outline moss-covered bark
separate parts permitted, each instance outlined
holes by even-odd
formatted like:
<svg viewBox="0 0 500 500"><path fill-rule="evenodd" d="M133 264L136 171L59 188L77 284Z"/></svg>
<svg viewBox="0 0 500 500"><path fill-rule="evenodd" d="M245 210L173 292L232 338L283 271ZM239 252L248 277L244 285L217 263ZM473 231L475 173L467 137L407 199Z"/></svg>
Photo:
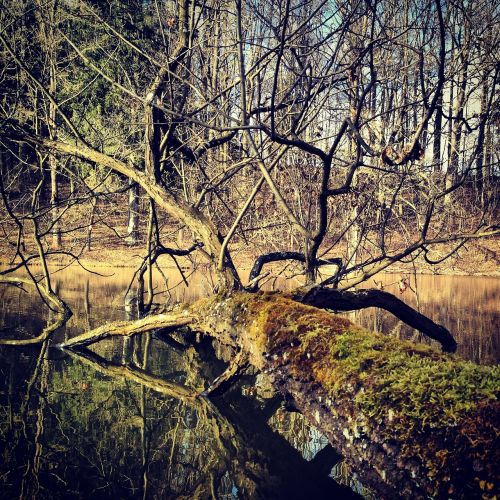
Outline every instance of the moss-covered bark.
<svg viewBox="0 0 500 500"><path fill-rule="evenodd" d="M293 396L297 406L329 439L350 462L366 484L387 496L462 498L493 498L497 491L499 454L498 450L500 367L477 366L454 355L443 354L432 348L398 340L362 329L348 320L319 309L301 304L282 294L235 294L228 298L215 297L204 302L201 308L205 313L198 326L225 343L235 345L247 352L251 363L269 374L278 390Z"/></svg>

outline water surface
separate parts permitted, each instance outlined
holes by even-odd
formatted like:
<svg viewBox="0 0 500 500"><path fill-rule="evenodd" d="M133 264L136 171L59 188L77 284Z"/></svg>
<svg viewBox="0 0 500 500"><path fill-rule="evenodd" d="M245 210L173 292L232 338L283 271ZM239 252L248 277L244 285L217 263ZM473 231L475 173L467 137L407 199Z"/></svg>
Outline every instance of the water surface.
<svg viewBox="0 0 500 500"><path fill-rule="evenodd" d="M224 369L226 353L206 339L194 347L179 335L173 339L157 332L126 340L120 339L102 341L81 357L55 349L51 340L37 346L0 346L0 497L5 498L210 498L355 498L355 493L338 483L347 484L368 498L370 494L355 480L323 436L298 414L289 412L280 398L274 395L264 376L247 376L225 396L212 401L190 398L190 392L203 390ZM500 280L487 278L422 277L400 296L448 327L458 338L461 355L488 364L498 359L498 312ZM131 275L127 269L106 277L89 275L74 268L54 274L54 284L75 314L53 337L55 343L111 320L134 318L134 310L123 306L123 295ZM38 334L51 316L37 296L12 287L0 287L2 338L26 338ZM157 281L157 291L174 288L156 298L160 301L190 301L210 291L210 277L204 273L193 277L187 289L178 273L167 274L168 283ZM413 332L380 311L371 310L350 314L360 323L391 335L417 337ZM384 276L388 291L396 291L398 276Z"/></svg>

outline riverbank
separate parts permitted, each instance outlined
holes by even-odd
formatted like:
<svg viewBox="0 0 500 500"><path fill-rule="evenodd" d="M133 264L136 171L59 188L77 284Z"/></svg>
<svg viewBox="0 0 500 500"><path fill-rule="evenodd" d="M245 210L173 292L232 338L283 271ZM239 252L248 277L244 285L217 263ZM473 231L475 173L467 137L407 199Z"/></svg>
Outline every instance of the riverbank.
<svg viewBox="0 0 500 500"><path fill-rule="evenodd" d="M386 270L391 273L469 276L500 276L500 238L492 238L488 240L472 241L462 247L458 252L442 262L435 264L428 263L423 256L419 256L412 262L397 262ZM146 253L144 245L129 246L121 242L110 245L106 245L104 241L96 241L91 250L87 250L75 252L78 260L66 254L56 254L47 256L50 265L56 267L75 266L79 264L85 268L92 270L107 268L137 268L143 260ZM176 257L177 263L168 256L161 257L159 262L162 268L176 268L178 264L182 269L205 268L206 263L201 255L195 254L189 257ZM236 248L232 250L238 267L246 271L250 270L258 253L246 248ZM9 258L13 251L2 248L0 256L0 269L5 269L10 266ZM451 247L443 247L439 253L432 253L428 255L429 260L438 261L440 257L450 251Z"/></svg>
<svg viewBox="0 0 500 500"><path fill-rule="evenodd" d="M122 235L126 232L125 217L114 214L108 217L107 224L98 224L93 228L90 249L88 246L89 234L87 230L80 229L62 236L62 246L65 252L55 252L47 256L50 265L54 267L75 266L79 265L91 270L129 268L136 269L143 261L147 253L143 233L138 244L128 245ZM425 256L422 252L414 261L398 261L384 271L390 273L471 276L500 276L500 236L481 239L471 239L454 252L458 243L433 245ZM289 249L285 248L270 247L268 243L254 239L248 242L235 239L229 248L234 261L245 280L257 257L268 252ZM159 258L158 263L162 269L174 269L179 267L186 270L207 270L208 262L201 252L195 251L190 256L173 258L165 255ZM169 227L164 229L163 238L165 244L174 248L187 248L194 243L187 230ZM273 276L280 275L296 276L300 274L302 264L287 261L265 266L265 271L271 270ZM12 244L15 236L13 232L10 247L4 239L0 240L0 270L10 267L16 251ZM36 247L31 238L27 238L25 244L29 246L22 251L24 255L37 255ZM323 258L343 257L347 250L340 245L336 249L336 253L319 254ZM403 247L408 243L392 241L392 246ZM327 275L336 269L322 269Z"/></svg>
<svg viewBox="0 0 500 500"><path fill-rule="evenodd" d="M481 241L472 241L458 252L442 262L433 265L420 256L412 262L397 262L386 270L391 273L443 275L452 276L500 276L500 238ZM69 255L61 254L49 255L48 260L52 267L62 267L79 264L87 269L94 270L105 268L137 268L143 260L146 253L143 245L130 246L123 244L116 244L111 247L97 242L91 250L75 253L77 260ZM233 250L236 256L235 260L239 268L245 271L250 271L257 254L245 248ZM177 262L181 268L188 269L202 267L206 267L206 263L200 255L194 255L188 258L176 257ZM4 249L0 249L0 269L6 269L9 265L9 254ZM172 258L165 256L160 261L161 267L168 268L178 267ZM430 260L439 261L439 255L431 255ZM450 250L445 248L440 254Z"/></svg>

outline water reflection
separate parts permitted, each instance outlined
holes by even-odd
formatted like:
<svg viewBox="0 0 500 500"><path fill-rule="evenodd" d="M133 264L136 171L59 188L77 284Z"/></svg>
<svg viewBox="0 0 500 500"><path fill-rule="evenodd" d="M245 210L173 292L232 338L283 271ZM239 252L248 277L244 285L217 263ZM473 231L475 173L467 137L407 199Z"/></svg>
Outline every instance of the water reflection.
<svg viewBox="0 0 500 500"><path fill-rule="evenodd" d="M107 279L72 270L55 274L55 283L75 313L69 322L55 333L53 340L36 346L0 346L0 432L1 436L0 497L5 498L113 497L120 498L355 498L351 490L338 485L332 478L370 498L325 439L298 414L284 410L282 399L276 398L263 375L246 377L233 390L213 403L193 397L223 371L225 364L220 360L222 348L205 341L194 347L181 336L167 337L158 332L128 339L109 339L96 344L82 356L71 356L50 346L107 321L130 318L134 311L123 307L123 294L130 278L128 270ZM458 334L461 352L472 359L485 362L496 360L498 353L498 298L500 294L500 280L463 278L419 277L415 294L406 292L401 296L420 308ZM14 288L0 287L2 338L35 336L52 319L39 298ZM377 311L366 311L355 318L371 328L400 336L413 336L399 322ZM193 300L207 292L206 277L200 276L192 281L189 288L177 287L169 293L172 301ZM385 282L390 284L396 277L386 275ZM397 284L386 288L393 292Z"/></svg>
<svg viewBox="0 0 500 500"><path fill-rule="evenodd" d="M108 339L96 344L82 355L72 355L49 346L107 321L129 318L133 312L123 307L123 293L130 277L127 271L111 278L88 275L76 271L56 273L54 280L75 314L65 326L56 332L52 340L37 346L0 346L0 421L2 452L0 471L0 497L5 498L111 497L122 498L302 498L311 495L315 498L349 498L355 495L327 475L338 458L334 455L320 464L309 462L267 423L282 403L272 392L262 377L248 377L237 387L214 404L192 396L207 387L225 368L225 363L217 358L210 342L204 341L194 347L180 336L173 339L158 332L128 339ZM35 335L51 318L38 298L14 288L1 287L2 337L28 338ZM207 291L201 277L191 282L190 289L177 288L171 292L171 301L193 300Z"/></svg>
<svg viewBox="0 0 500 500"><path fill-rule="evenodd" d="M277 399L245 398L236 389L215 405L203 399L191 397L224 367L212 358L214 353L206 342L197 350L189 346L181 355L159 339L146 335L121 348L100 345L82 355L65 356L44 344L38 349L3 348L0 357L2 374L1 423L3 448L0 474L3 498L24 498L85 497L89 496L127 498L301 498L310 494L315 498L354 498L354 494L336 484L327 474L335 462L318 464L306 461L289 443L266 424L280 403ZM154 375L167 366L171 372L163 377Z"/></svg>

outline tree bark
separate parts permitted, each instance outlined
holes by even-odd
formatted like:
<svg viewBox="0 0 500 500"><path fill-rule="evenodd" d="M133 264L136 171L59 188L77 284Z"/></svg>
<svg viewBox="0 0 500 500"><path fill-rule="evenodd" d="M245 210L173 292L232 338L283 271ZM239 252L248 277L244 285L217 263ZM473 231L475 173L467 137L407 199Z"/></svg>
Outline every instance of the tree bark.
<svg viewBox="0 0 500 500"><path fill-rule="evenodd" d="M58 346L62 348L73 348L82 347L112 336L128 336L153 330L153 329L185 326L193 322L193 317L189 314L187 310L165 314L161 314L148 316L132 322L122 321L107 324L85 333L72 338Z"/></svg>

